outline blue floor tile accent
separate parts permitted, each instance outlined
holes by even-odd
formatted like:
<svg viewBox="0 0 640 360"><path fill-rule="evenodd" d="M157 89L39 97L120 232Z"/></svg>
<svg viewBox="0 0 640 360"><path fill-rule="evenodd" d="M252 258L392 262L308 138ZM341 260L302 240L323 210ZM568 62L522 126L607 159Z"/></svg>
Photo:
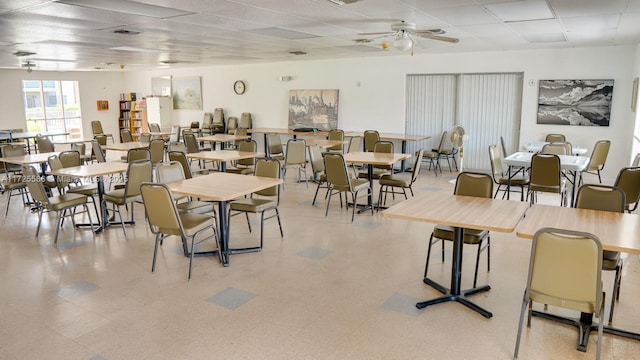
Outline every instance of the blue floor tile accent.
<svg viewBox="0 0 640 360"><path fill-rule="evenodd" d="M333 250L322 249L318 248L311 247L297 253L297 255L311 259L318 260L322 259L329 255L333 254Z"/></svg>
<svg viewBox="0 0 640 360"><path fill-rule="evenodd" d="M99 289L99 286L95 284L88 281L81 280L62 287L52 292L56 295L67 300L71 300L97 290Z"/></svg>
<svg viewBox="0 0 640 360"><path fill-rule="evenodd" d="M417 309L415 305L419 302L425 300L405 295L399 293L395 293L383 303L382 308L402 313L410 316L417 317L421 314L421 310Z"/></svg>
<svg viewBox="0 0 640 360"><path fill-rule="evenodd" d="M252 293L242 290L234 288L227 288L221 292L207 299L208 302L227 308L231 310L234 310L243 305L251 300L257 296Z"/></svg>

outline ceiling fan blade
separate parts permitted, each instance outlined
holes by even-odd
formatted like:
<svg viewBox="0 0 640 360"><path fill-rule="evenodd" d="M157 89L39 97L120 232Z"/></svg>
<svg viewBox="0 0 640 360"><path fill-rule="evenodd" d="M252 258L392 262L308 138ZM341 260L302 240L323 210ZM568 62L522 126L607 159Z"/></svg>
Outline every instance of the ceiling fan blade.
<svg viewBox="0 0 640 360"><path fill-rule="evenodd" d="M445 33L445 31L441 29L427 29L425 30L418 30L412 31L416 34L426 34L441 35Z"/></svg>
<svg viewBox="0 0 640 360"><path fill-rule="evenodd" d="M444 36L431 34L429 33L417 33L415 34L421 37L430 39L435 40L443 41L453 43L458 43L459 39L451 37Z"/></svg>
<svg viewBox="0 0 640 360"><path fill-rule="evenodd" d="M363 35L367 36L372 35L383 35L388 36L393 35L396 33L394 32L372 32L370 33L358 33L358 35Z"/></svg>

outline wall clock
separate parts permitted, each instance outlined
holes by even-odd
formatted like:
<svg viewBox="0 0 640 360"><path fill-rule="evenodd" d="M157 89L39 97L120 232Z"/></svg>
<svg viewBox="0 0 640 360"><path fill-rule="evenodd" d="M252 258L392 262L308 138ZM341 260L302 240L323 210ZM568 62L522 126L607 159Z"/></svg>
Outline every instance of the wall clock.
<svg viewBox="0 0 640 360"><path fill-rule="evenodd" d="M241 81L239 80L234 83L234 90L236 94L240 95L245 93L246 87L244 81Z"/></svg>

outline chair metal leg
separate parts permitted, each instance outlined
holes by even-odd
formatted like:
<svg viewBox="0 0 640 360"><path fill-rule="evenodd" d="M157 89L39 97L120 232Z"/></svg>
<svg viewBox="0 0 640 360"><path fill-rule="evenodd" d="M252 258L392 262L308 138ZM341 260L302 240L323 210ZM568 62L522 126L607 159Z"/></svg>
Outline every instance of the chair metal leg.
<svg viewBox="0 0 640 360"><path fill-rule="evenodd" d="M151 268L152 274L155 270L155 268L156 262L158 249L159 245L163 240L164 239L159 232L156 236L155 242L154 253L152 264L152 270Z"/></svg>
<svg viewBox="0 0 640 360"><path fill-rule="evenodd" d="M56 232L54 240L54 247L57 247L58 236L59 234L59 230L62 225L62 219L64 218L61 211L56 211ZM62 211L66 211L66 209Z"/></svg>
<svg viewBox="0 0 640 360"><path fill-rule="evenodd" d="M519 346L521 337L522 327L524 320L524 315L528 301L527 300L527 296L526 291L525 293L521 307L521 310L519 318L519 322L515 347L514 354L514 359L517 359L518 354L519 350Z"/></svg>
<svg viewBox="0 0 640 360"><path fill-rule="evenodd" d="M621 258L620 263L616 268L615 271L614 284L611 299L611 303L608 324L612 326L612 321L614 312L615 304L619 299L619 295L621 278L622 262Z"/></svg>

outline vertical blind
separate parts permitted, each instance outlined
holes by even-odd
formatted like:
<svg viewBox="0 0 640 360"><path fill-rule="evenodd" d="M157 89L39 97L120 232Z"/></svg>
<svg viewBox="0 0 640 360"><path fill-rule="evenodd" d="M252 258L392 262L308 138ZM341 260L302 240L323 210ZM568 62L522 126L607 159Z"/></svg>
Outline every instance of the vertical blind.
<svg viewBox="0 0 640 360"><path fill-rule="evenodd" d="M408 75L407 79L406 134L428 134L433 137L426 143L409 143L407 149L413 152L422 147L427 151L437 147L442 131L448 131L445 148L451 148L451 144L448 140L452 128L457 124L462 125L469 139L464 143L464 170L474 170L489 171L488 145L500 143L500 136L504 137L508 151L517 151L520 122L522 85L522 75L518 73L501 74Z"/></svg>

